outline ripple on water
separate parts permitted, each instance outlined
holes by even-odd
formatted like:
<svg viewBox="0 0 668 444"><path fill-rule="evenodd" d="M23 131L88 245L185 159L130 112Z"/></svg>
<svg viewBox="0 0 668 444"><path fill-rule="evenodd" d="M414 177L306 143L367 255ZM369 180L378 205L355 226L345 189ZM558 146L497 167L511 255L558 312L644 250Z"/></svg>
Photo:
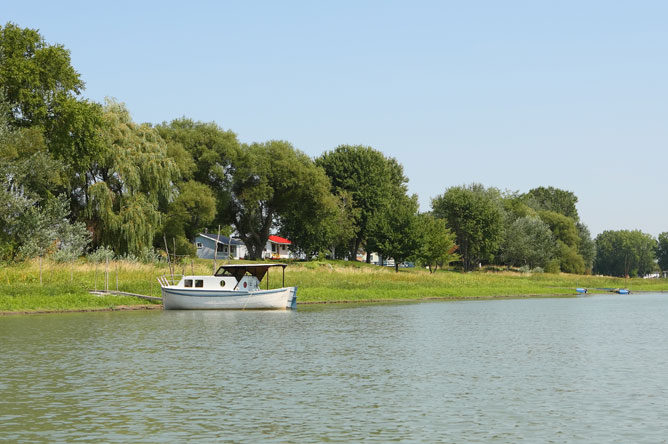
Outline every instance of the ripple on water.
<svg viewBox="0 0 668 444"><path fill-rule="evenodd" d="M0 436L11 442L358 442L635 442L664 442L668 425L668 341L668 299L660 294L631 296L600 296L587 298L433 303L350 307L308 307L295 312L187 312L97 313L50 316L27 316L0 318L2 370L0 377Z"/></svg>

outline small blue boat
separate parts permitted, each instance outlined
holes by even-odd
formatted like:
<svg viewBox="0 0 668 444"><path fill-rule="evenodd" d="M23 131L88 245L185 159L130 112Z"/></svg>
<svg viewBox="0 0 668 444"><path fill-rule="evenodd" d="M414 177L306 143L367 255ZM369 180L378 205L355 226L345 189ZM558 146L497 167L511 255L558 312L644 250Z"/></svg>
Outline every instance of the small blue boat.
<svg viewBox="0 0 668 444"><path fill-rule="evenodd" d="M588 293L588 289L584 288L576 288L576 292L580 294L584 294Z"/></svg>

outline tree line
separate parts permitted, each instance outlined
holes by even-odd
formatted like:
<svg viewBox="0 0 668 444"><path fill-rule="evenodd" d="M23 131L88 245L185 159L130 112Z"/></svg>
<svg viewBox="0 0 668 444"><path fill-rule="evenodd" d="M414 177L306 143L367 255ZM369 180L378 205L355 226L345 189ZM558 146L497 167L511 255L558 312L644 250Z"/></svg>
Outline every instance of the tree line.
<svg viewBox="0 0 668 444"><path fill-rule="evenodd" d="M194 238L199 232L223 227L225 235L234 231L246 245L250 259L259 259L269 236L273 231L292 240L294 251L307 257L326 256L356 260L359 251L375 252L398 263L411 260L433 269L457 261L465 271L487 264L521 267L537 271L591 272L618 275L640 275L656 270L656 258L665 270L668 233L664 233L657 239L638 231L606 231L593 240L585 224L580 221L576 208L577 198L572 192L543 186L524 193L506 192L476 184L451 187L432 200L432 211L419 213L417 195L409 195L403 168L398 161L368 146L341 145L313 159L280 139L257 143L241 143L233 132L212 123L194 121L185 117L158 124L135 123L125 105L110 98L100 104L81 97L85 85L71 63L69 51L61 45L47 43L38 31L8 23L0 29L0 253L0 259L7 261L49 255L69 261L86 251L105 247L120 255L154 257L154 251L168 238L180 255L194 255Z"/></svg>

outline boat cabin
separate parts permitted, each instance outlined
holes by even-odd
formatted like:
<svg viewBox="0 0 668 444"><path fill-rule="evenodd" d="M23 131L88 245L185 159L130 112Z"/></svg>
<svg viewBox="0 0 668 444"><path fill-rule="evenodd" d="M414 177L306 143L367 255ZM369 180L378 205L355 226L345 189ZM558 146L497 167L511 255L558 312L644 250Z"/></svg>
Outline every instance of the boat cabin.
<svg viewBox="0 0 668 444"><path fill-rule="evenodd" d="M274 267L281 267L283 271L283 287L284 285L284 271L287 264L279 264L234 264L224 265L219 268L213 276L183 276L180 281L176 284L176 287L183 288L209 290L236 291L256 291L260 290L260 283L265 276L267 276L267 290L269 287L269 280L268 269Z"/></svg>

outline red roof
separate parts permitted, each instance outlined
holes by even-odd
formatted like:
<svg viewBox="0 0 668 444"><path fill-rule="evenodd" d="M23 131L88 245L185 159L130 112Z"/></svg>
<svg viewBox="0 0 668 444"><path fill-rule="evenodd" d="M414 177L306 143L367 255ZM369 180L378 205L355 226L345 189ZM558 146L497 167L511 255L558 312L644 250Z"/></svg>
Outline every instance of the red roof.
<svg viewBox="0 0 668 444"><path fill-rule="evenodd" d="M279 244L290 244L293 243L289 240L278 236L272 235L270 235L268 239L269 239L269 241Z"/></svg>

